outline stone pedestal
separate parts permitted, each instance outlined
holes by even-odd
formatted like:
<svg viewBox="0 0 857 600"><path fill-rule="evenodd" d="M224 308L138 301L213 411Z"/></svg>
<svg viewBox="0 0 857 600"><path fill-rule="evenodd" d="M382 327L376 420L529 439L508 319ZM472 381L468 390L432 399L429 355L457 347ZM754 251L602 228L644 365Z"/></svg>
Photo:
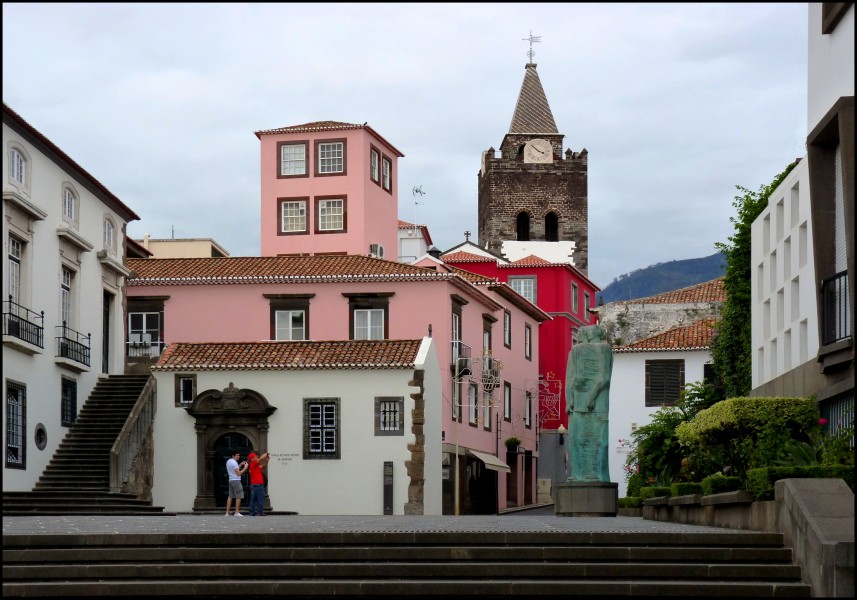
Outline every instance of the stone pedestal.
<svg viewBox="0 0 857 600"><path fill-rule="evenodd" d="M565 516L576 517L587 516L600 517L617 515L618 495L618 483L610 482L589 482L568 481L557 483L554 508L556 516Z"/></svg>

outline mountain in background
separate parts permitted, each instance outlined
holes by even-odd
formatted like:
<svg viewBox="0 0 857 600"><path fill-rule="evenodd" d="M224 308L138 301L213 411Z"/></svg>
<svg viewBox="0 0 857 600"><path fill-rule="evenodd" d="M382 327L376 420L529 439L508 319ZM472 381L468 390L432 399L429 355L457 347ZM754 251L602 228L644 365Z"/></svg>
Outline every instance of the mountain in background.
<svg viewBox="0 0 857 600"><path fill-rule="evenodd" d="M724 275L726 264L724 255L719 252L707 257L672 261L645 267L617 277L598 294L598 298L602 298L605 303L643 298L713 280Z"/></svg>

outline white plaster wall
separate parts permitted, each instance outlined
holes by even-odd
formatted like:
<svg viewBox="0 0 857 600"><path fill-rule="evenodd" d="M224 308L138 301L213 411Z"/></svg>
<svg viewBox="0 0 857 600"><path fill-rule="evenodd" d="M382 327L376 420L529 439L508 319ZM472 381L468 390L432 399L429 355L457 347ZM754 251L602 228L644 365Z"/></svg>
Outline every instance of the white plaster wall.
<svg viewBox="0 0 857 600"><path fill-rule="evenodd" d="M9 491L30 491L69 429L61 425L61 381L64 376L77 382L77 410L82 407L96 384L102 370L102 317L103 289L115 293L108 372L121 373L124 369L124 327L122 282L113 271L104 268L96 255L103 246L103 223L105 215L111 215L116 225L116 260L122 262L122 233L125 222L79 182L74 180L56 164L4 123L3 128L3 163L2 180L4 193L17 194L48 215L43 219L33 220L20 231L13 223L28 223L23 212L3 200L3 299L9 298L6 270L10 229L26 242L22 267L22 305L37 313L44 311L44 348L31 355L8 344L3 345L3 383L10 380L26 386L26 469L3 468L3 489ZM56 327L61 325L60 292L61 247L56 228L62 224L61 200L63 182L71 182L79 197L79 234L94 247L88 252L64 252L75 272L72 312L76 318L69 326L83 334L91 334L90 367L82 371L68 369L56 363ZM19 189L9 180L8 147L13 140L25 148L30 165L28 188ZM42 423L47 431L47 445L42 451L35 446L35 428ZM3 423L7 423L6 402L3 402Z"/></svg>
<svg viewBox="0 0 857 600"><path fill-rule="evenodd" d="M408 478L404 463L412 457L407 445L416 443L411 430L414 401L410 395L418 389L407 385L413 376L413 369L379 370L349 370L289 371L202 371L197 373L197 391L226 389L231 381L237 388L252 389L262 394L276 410L269 419L268 448L259 449L272 452L272 460L268 467L268 492L273 510L294 511L303 515L383 515L383 465L386 460L394 463L394 514L402 515L408 499ZM174 372L157 372L158 404L155 421L155 438L153 504L175 512L191 512L197 491L197 442L193 419L185 410L174 406ZM441 514L440 447L440 379L434 347L421 348L420 357L426 369L426 399L425 514ZM303 398L340 398L340 460L303 460ZM376 396L404 396L404 436L374 436L374 400Z"/></svg>
<svg viewBox="0 0 857 600"><path fill-rule="evenodd" d="M618 497L625 497L627 488L627 480L624 467L629 450L619 444L619 439L631 439L632 429L651 423L651 416L661 407L645 407L645 360L664 360L685 359L685 383L702 382L704 374L704 364L711 360L708 350L645 352L614 352L614 363L611 377L609 423L609 474L612 482L618 482Z"/></svg>
<svg viewBox="0 0 857 600"><path fill-rule="evenodd" d="M503 241L501 249L502 254L511 262L513 262L530 255L534 255L553 263L557 263L561 264L565 263L574 265L573 254L576 246L575 242L571 241L548 242L544 241Z"/></svg>
<svg viewBox="0 0 857 600"><path fill-rule="evenodd" d="M831 34L822 34L822 3L808 3L808 97L807 132L811 132L820 120L841 96L854 96L855 52L855 34L854 5L852 4Z"/></svg>
<svg viewBox="0 0 857 600"><path fill-rule="evenodd" d="M819 347L817 317L816 280L814 271L812 229L810 206L808 162L804 157L771 195L767 206L751 226L751 250L752 388L756 388L815 358Z"/></svg>

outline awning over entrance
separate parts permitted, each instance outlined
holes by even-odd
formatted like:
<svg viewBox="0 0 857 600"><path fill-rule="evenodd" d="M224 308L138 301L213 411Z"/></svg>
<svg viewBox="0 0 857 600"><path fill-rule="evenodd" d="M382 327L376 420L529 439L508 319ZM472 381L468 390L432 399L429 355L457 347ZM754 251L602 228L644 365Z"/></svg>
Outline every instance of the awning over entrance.
<svg viewBox="0 0 857 600"><path fill-rule="evenodd" d="M467 448L467 453L473 456L484 463L485 467L492 470L509 473L511 470L508 465L496 456L495 455L468 449Z"/></svg>

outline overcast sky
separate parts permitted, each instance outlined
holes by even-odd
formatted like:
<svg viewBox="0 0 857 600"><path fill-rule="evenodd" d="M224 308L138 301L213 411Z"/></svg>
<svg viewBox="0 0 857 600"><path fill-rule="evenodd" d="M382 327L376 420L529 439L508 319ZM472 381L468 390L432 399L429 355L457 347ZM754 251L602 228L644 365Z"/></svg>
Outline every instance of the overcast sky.
<svg viewBox="0 0 857 600"><path fill-rule="evenodd" d="M260 144L253 132L321 120L367 123L405 155L399 162L399 219L427 225L435 245L443 251L464 241L464 230L477 234L477 177L482 151L499 146L509 127L528 60L529 34L542 37L533 47L541 81L566 149L589 151L589 277L602 288L619 275L659 262L708 256L732 234L736 184L752 189L768 183L791 161L805 155L807 8L803 3L725 4L406 3L402 4L5 4L3 9L3 101L74 159L142 218L128 225L131 237L212 237L235 257L260 254Z"/></svg>

